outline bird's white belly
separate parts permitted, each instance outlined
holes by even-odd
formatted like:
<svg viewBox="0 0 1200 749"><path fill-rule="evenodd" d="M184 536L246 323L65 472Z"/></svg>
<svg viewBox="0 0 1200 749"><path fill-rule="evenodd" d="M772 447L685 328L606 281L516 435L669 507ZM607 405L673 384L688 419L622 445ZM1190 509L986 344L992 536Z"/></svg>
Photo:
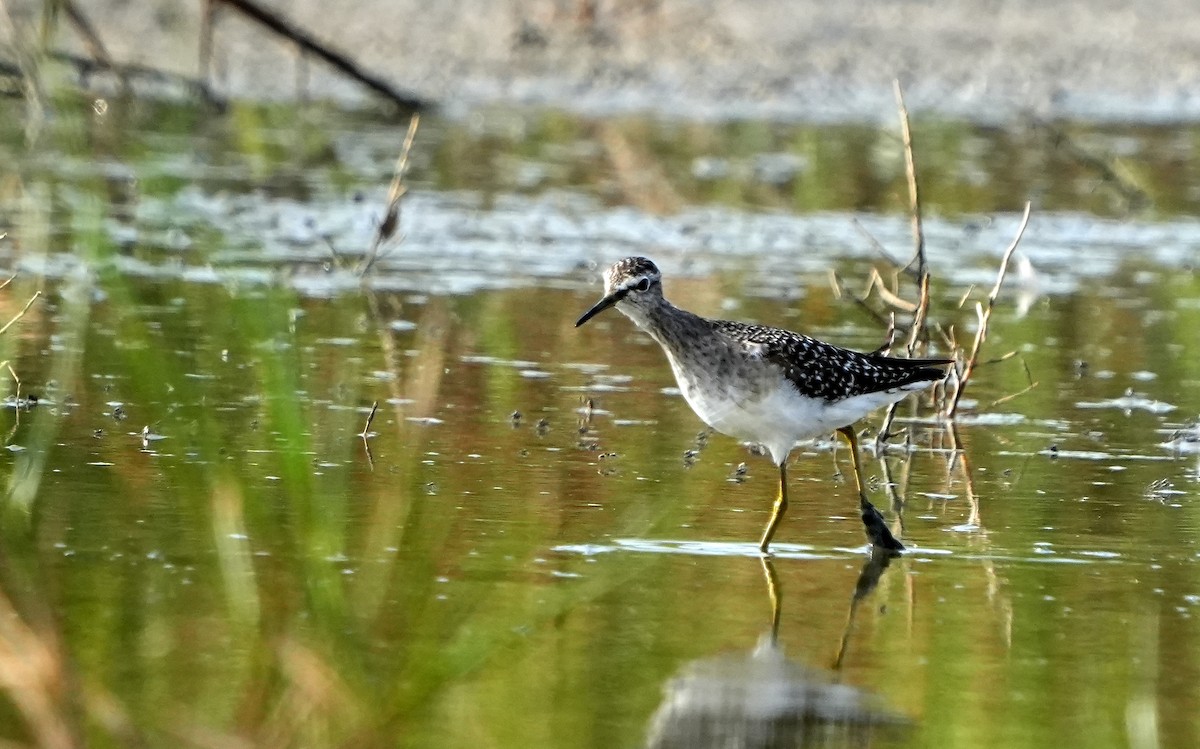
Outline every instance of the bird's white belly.
<svg viewBox="0 0 1200 749"><path fill-rule="evenodd" d="M913 390L925 388L929 383L901 389L871 393L833 402L803 396L786 381L767 388L760 397L733 398L698 386L676 370L677 379L686 401L703 421L719 432L746 441L762 444L771 454L776 463L782 463L796 443L829 434L837 429L851 424L873 410L900 400Z"/></svg>

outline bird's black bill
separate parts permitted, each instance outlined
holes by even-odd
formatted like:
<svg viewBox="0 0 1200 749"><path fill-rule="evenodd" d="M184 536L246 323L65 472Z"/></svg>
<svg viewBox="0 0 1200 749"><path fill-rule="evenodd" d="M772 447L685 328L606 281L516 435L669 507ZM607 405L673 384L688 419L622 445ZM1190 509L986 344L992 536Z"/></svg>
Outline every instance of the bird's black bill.
<svg viewBox="0 0 1200 749"><path fill-rule="evenodd" d="M625 293L623 290L614 293L603 298L581 316L575 324L575 328L581 326L596 315L614 305L624 297Z"/></svg>

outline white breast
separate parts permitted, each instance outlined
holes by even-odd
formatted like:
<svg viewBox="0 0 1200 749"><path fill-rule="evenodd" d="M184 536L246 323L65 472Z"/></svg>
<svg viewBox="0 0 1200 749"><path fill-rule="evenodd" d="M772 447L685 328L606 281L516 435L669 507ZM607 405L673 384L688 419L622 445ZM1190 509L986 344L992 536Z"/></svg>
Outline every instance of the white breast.
<svg viewBox="0 0 1200 749"><path fill-rule="evenodd" d="M903 399L909 392L926 388L929 383L914 383L903 388L867 394L833 402L802 396L791 384L781 380L777 386L767 388L761 397L739 399L705 390L689 379L672 358L672 368L685 399L700 418L715 430L738 439L764 445L778 464L782 463L796 443L829 434L839 428L849 425L876 409Z"/></svg>

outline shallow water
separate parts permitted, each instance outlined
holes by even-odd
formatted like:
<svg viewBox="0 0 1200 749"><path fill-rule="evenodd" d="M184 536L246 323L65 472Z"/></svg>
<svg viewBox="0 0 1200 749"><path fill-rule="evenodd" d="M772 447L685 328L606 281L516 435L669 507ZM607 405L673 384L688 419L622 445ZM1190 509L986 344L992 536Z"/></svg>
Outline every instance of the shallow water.
<svg viewBox="0 0 1200 749"><path fill-rule="evenodd" d="M350 268L368 248L404 127L359 114L243 106L221 117L185 108L111 103L103 117L58 115L29 144L11 121L3 132L4 263L19 275L1 297L8 317L39 287L46 294L0 341L22 384L3 409L7 487L0 566L5 691L0 736L45 744L57 729L105 745L463 746L693 746L740 737L744 745L905 746L1190 746L1200 742L1200 456L1200 278L1193 129L1058 125L1058 132L917 122L936 323L967 340L1026 196L1036 211L992 322L984 358L1018 355L979 369L953 431L914 400L899 412L910 439L866 460L873 496L911 548L884 568L869 563L844 449L825 441L797 450L790 471L792 503L769 568L754 550L776 488L771 463L724 436L707 434L679 396L659 349L611 312L577 330L573 320L598 297L597 267L632 252L659 260L672 301L701 313L781 324L865 350L878 346L886 327L849 298L884 261L855 223L903 259L911 253L900 148L889 128L743 124L705 126L637 120L590 122L546 112L480 112L462 121L426 120L419 133L398 242L362 284ZM1123 175L1115 182L1062 149L1062 132ZM772 646L772 593L781 611Z"/></svg>

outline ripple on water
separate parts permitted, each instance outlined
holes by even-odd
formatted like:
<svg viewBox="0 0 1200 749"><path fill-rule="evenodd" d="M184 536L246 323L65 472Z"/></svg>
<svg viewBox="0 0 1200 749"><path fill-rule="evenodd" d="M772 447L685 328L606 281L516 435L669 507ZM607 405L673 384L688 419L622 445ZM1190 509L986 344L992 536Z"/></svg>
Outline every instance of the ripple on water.
<svg viewBox="0 0 1200 749"><path fill-rule="evenodd" d="M1076 402L1075 407L1085 409L1102 409L1111 408L1125 411L1142 410L1157 414L1168 413L1175 410L1177 406L1134 394L1127 394L1123 396L1097 401L1084 401Z"/></svg>
<svg viewBox="0 0 1200 749"><path fill-rule="evenodd" d="M956 416L954 421L960 425L1003 426L1022 424L1028 420L1025 415L1017 413L968 413Z"/></svg>
<svg viewBox="0 0 1200 749"><path fill-rule="evenodd" d="M659 539L626 538L614 540L611 544L568 544L554 547L554 551L589 556L625 551L629 552L704 556L750 557L758 558L763 556L756 542L731 542ZM775 542L771 546L771 557L778 559L824 560L842 558L860 558L871 552L867 543L859 547L829 547L822 549L808 545ZM948 550L912 545L905 554L906 557L944 556L953 553Z"/></svg>

